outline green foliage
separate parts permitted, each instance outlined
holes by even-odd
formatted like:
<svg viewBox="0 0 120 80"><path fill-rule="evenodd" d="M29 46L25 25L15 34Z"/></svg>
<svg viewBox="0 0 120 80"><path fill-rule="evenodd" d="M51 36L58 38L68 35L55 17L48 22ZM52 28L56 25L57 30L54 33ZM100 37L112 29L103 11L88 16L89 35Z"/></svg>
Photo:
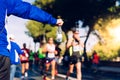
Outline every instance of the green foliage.
<svg viewBox="0 0 120 80"><path fill-rule="evenodd" d="M114 47L110 45L104 45L98 44L94 46L94 51L95 49L98 53L98 55L99 55L101 60L112 60L118 56L118 52L116 51L118 51L118 47L113 46L116 48L112 48Z"/></svg>
<svg viewBox="0 0 120 80"><path fill-rule="evenodd" d="M53 28L52 29L50 32L46 33L46 37L48 40L49 37L53 37L55 40L56 34L57 27L55 27Z"/></svg>
<svg viewBox="0 0 120 80"><path fill-rule="evenodd" d="M51 4L56 0L35 0L34 5L39 6L37 7L42 7L42 8L46 6L47 5Z"/></svg>
<svg viewBox="0 0 120 80"><path fill-rule="evenodd" d="M26 26L27 29L29 30L31 37L38 37L40 35L44 34L45 30L44 29L44 25L41 23L34 21L29 21Z"/></svg>
<svg viewBox="0 0 120 80"><path fill-rule="evenodd" d="M51 31L46 33L46 37L48 40L49 37L53 37L54 39L55 40L56 40L56 36L57 30L58 27L53 27ZM63 43L66 39L66 36L64 32L62 32L63 39L62 37L63 41L62 39Z"/></svg>
<svg viewBox="0 0 120 80"><path fill-rule="evenodd" d="M119 13L120 7L120 6L110 6L112 7L108 8L109 11L113 13Z"/></svg>
<svg viewBox="0 0 120 80"><path fill-rule="evenodd" d="M93 50L96 50L99 54L100 58L103 60L113 60L113 58L117 58L115 57L119 56L120 45L119 30L120 22L119 24L120 20L118 17L118 19L114 18L116 19L111 18L111 16L108 16L106 19L102 18L98 19L98 21L94 27L94 29L98 30L100 34L104 40L104 44L101 44L99 43L95 45Z"/></svg>
<svg viewBox="0 0 120 80"><path fill-rule="evenodd" d="M47 24L44 25L44 24L34 21L29 21L26 26L29 31L29 32L31 36L32 37L36 39L36 38L40 38L38 37L45 34L46 38L51 37L53 37L55 41L56 37L56 35L57 29L59 27L49 25ZM65 33L63 32L62 31L63 37L63 41L67 40L66 39Z"/></svg>

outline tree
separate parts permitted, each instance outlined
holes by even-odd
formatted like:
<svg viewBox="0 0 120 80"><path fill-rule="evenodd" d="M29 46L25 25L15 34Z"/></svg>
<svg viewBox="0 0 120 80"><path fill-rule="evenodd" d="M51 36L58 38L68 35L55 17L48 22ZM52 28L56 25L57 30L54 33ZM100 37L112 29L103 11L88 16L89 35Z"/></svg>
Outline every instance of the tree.
<svg viewBox="0 0 120 80"><path fill-rule="evenodd" d="M46 37L46 39L49 37L53 37L55 40L56 36L57 27L46 24L44 24L34 21L29 21L26 26L29 31L29 34L32 38L33 36L34 42L38 42L43 41L43 37ZM63 36L63 41L67 40L66 39L64 31L62 34Z"/></svg>
<svg viewBox="0 0 120 80"><path fill-rule="evenodd" d="M84 26L88 25L90 28L85 41L85 45L86 45L86 43L89 37L89 34L94 30L94 26L100 17L101 18L105 19L105 17L109 14L111 15L119 13L119 8L114 7L115 5L115 1L117 0L35 0L35 3L34 4L40 7L50 13L54 15L54 17L61 16L64 20L65 21L63 29L66 33L70 28L71 30L71 27L75 26L75 22L79 20L80 20L84 21L84 25L82 26ZM87 55L86 52L86 48L85 46L84 50L85 55ZM87 61L87 56L86 59ZM101 25L100 23L99 25Z"/></svg>
<svg viewBox="0 0 120 80"><path fill-rule="evenodd" d="M112 60L112 59L117 57L118 55L119 57L120 43L120 39L119 35L120 27L120 22L119 24L120 20L118 17L117 19L110 16L109 16L107 17L105 18L107 19L99 19L98 22L99 24L97 24L93 27L97 30L98 30L103 39L104 39L104 43L103 44L99 43L94 46L94 50L96 50L99 54L102 60ZM100 23L102 25L99 25Z"/></svg>

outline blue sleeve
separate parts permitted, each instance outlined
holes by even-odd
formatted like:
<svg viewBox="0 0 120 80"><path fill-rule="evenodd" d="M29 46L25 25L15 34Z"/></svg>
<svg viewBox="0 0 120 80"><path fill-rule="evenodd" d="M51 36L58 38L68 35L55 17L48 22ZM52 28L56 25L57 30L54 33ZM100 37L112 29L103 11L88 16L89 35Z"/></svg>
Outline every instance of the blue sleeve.
<svg viewBox="0 0 120 80"><path fill-rule="evenodd" d="M19 46L20 45L16 44L15 48L18 54L23 54L23 52Z"/></svg>
<svg viewBox="0 0 120 80"><path fill-rule="evenodd" d="M9 2L7 8L8 6L8 15L12 15L11 14L25 19L29 19L41 22L51 24L56 24L57 20L56 19L52 17L53 16L49 14L41 9L26 2L24 2L20 0L6 0Z"/></svg>

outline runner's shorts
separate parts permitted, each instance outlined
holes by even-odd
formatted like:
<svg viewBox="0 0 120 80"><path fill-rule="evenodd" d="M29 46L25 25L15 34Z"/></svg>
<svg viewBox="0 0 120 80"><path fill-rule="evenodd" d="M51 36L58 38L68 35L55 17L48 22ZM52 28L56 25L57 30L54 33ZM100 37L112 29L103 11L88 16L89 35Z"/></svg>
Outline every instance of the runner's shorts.
<svg viewBox="0 0 120 80"><path fill-rule="evenodd" d="M70 56L69 64L75 64L82 61L82 57L72 56Z"/></svg>
<svg viewBox="0 0 120 80"><path fill-rule="evenodd" d="M46 64L49 63L51 63L54 59L55 61L55 57L53 58L46 58Z"/></svg>

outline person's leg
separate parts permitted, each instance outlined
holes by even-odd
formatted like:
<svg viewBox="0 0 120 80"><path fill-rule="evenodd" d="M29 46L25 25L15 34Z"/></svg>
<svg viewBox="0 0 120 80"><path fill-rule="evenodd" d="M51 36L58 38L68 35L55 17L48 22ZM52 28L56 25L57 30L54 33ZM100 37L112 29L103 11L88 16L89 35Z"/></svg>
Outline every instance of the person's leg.
<svg viewBox="0 0 120 80"><path fill-rule="evenodd" d="M50 66L50 63L46 63L48 64L45 64L46 68L45 70L48 71Z"/></svg>
<svg viewBox="0 0 120 80"><path fill-rule="evenodd" d="M31 71L32 70L33 64L33 60L30 60L29 63Z"/></svg>
<svg viewBox="0 0 120 80"><path fill-rule="evenodd" d="M10 67L10 80L14 80L14 78L16 70L16 65L14 64L13 63Z"/></svg>
<svg viewBox="0 0 120 80"><path fill-rule="evenodd" d="M10 80L10 59L8 57L0 55L0 80Z"/></svg>
<svg viewBox="0 0 120 80"><path fill-rule="evenodd" d="M97 64L93 63L92 66L94 74L95 73L97 72Z"/></svg>
<svg viewBox="0 0 120 80"><path fill-rule="evenodd" d="M40 68L40 72L43 76L45 68L45 59L43 58L44 59L40 59L39 61L40 65L39 63Z"/></svg>
<svg viewBox="0 0 120 80"><path fill-rule="evenodd" d="M25 72L25 63L22 63L21 65L22 67L22 71L21 69L22 73L22 78L24 78Z"/></svg>
<svg viewBox="0 0 120 80"><path fill-rule="evenodd" d="M74 64L70 64L69 66L69 70L67 72L66 79L68 79L68 77L69 77L71 73L73 73Z"/></svg>
<svg viewBox="0 0 120 80"><path fill-rule="evenodd" d="M43 67L42 60L43 59L39 59L39 67L42 72Z"/></svg>
<svg viewBox="0 0 120 80"><path fill-rule="evenodd" d="M52 78L54 80L55 78L55 69L56 71L55 67L55 63L56 63L54 59L51 63L52 67L51 66L52 70L51 72Z"/></svg>
<svg viewBox="0 0 120 80"><path fill-rule="evenodd" d="M50 64L51 63L48 63L44 66L46 66L45 72L47 72L49 70Z"/></svg>
<svg viewBox="0 0 120 80"><path fill-rule="evenodd" d="M49 71L50 63L46 63L45 65L45 69L44 73L43 80L47 80L47 76L46 78L47 74L48 69Z"/></svg>
<svg viewBox="0 0 120 80"><path fill-rule="evenodd" d="M21 73L22 72L21 69L22 71L21 67L21 63L17 65L16 64L16 69L21 72L19 74L18 75L20 79L22 75Z"/></svg>
<svg viewBox="0 0 120 80"><path fill-rule="evenodd" d="M55 75L59 74L58 73L58 65L56 61L55 63Z"/></svg>
<svg viewBox="0 0 120 80"><path fill-rule="evenodd" d="M57 55L55 58L55 75L59 74L58 73L58 63L59 57Z"/></svg>
<svg viewBox="0 0 120 80"><path fill-rule="evenodd" d="M28 77L28 73L27 72L29 68L29 62L26 62L25 65L25 70L24 74L25 72L25 77Z"/></svg>
<svg viewBox="0 0 120 80"><path fill-rule="evenodd" d="M77 80L82 80L82 76L81 67L81 62L77 62L75 66L76 66L77 76Z"/></svg>

